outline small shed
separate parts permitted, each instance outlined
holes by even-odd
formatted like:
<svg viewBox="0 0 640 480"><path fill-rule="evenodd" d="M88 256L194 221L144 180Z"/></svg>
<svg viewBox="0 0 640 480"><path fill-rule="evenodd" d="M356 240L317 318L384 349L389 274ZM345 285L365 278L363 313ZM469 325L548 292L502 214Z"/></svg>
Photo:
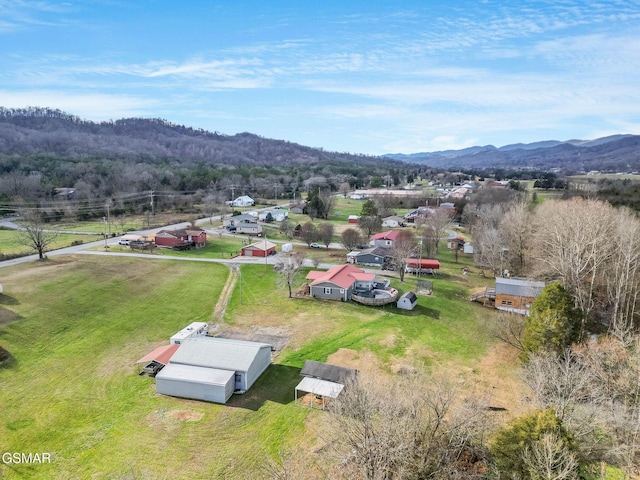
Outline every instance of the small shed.
<svg viewBox="0 0 640 480"><path fill-rule="evenodd" d="M463 253L468 254L472 254L474 253L474 249L473 245L469 242L465 242L463 248Z"/></svg>
<svg viewBox="0 0 640 480"><path fill-rule="evenodd" d="M300 404L298 392L306 392L307 394L304 404L309 406L313 406L317 404L323 409L325 408L328 400L337 398L347 385L354 383L357 379L357 370L325 363L318 362L310 360L306 360L301 372L302 380L295 388L294 394L296 403Z"/></svg>
<svg viewBox="0 0 640 480"><path fill-rule="evenodd" d="M397 307L401 309L409 310L413 310L418 300L417 295L413 292L410 291L403 294L397 301Z"/></svg>
<svg viewBox="0 0 640 480"><path fill-rule="evenodd" d="M360 216L356 215L349 215L348 218L348 223L353 224L355 224L359 222Z"/></svg>
<svg viewBox="0 0 640 480"><path fill-rule="evenodd" d="M250 256L265 257L276 253L276 245L265 238L265 239L259 241L249 245L242 248L241 253L242 256Z"/></svg>

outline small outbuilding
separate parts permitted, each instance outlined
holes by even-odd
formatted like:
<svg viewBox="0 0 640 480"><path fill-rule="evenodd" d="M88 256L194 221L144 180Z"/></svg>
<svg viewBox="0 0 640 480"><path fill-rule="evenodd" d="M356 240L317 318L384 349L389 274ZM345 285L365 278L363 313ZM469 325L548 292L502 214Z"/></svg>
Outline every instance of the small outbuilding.
<svg viewBox="0 0 640 480"><path fill-rule="evenodd" d="M295 388L294 394L296 403L300 404L298 392L305 392L308 394L301 397L305 399L302 403L309 406L313 406L317 405L324 409L329 401L338 397L343 390L350 384L354 383L357 379L357 370L325 363L318 362L310 360L306 360L301 372L302 380Z"/></svg>
<svg viewBox="0 0 640 480"><path fill-rule="evenodd" d="M349 215L348 218L348 223L352 224L356 224L359 222L360 216L356 215Z"/></svg>
<svg viewBox="0 0 640 480"><path fill-rule="evenodd" d="M398 299L397 304L397 308L408 310L412 310L416 305L418 300L417 295L413 292L410 291L405 293Z"/></svg>
<svg viewBox="0 0 640 480"><path fill-rule="evenodd" d="M242 248L241 253L242 256L250 256L265 257L276 253L276 245L265 238Z"/></svg>

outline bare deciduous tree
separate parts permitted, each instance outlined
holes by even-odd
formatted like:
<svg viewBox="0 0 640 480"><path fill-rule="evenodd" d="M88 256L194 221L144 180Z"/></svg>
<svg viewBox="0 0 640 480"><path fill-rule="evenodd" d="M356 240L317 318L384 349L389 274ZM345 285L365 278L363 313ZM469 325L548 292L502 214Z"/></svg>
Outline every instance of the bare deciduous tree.
<svg viewBox="0 0 640 480"><path fill-rule="evenodd" d="M395 267L397 268L401 282L404 282L405 271L407 260L416 250L416 239L413 233L408 230L400 230L390 251L390 256Z"/></svg>
<svg viewBox="0 0 640 480"><path fill-rule="evenodd" d="M57 233L53 231L45 229L45 223L43 222L41 213L34 210L25 210L20 212L20 214L24 221L24 228L18 232L18 243L34 249L38 253L40 261L46 258L44 254L57 237Z"/></svg>
<svg viewBox="0 0 640 480"><path fill-rule="evenodd" d="M545 432L538 441L532 443L525 448L522 460L530 474L532 478L543 480L574 480L579 478L579 463L575 453L569 449L566 442L553 432Z"/></svg>
<svg viewBox="0 0 640 480"><path fill-rule="evenodd" d="M288 290L289 298L292 298L292 289L295 279L303 264L304 258L300 253L295 253L289 256L280 256L275 264L274 269L279 272L281 282L286 286Z"/></svg>
<svg viewBox="0 0 640 480"><path fill-rule="evenodd" d="M455 390L446 382L416 376L387 382L375 382L368 378L360 378L357 385L351 385L329 406L332 414L327 420L327 436L336 458L339 471L335 476L346 478L376 479L445 478L476 478L473 466L462 461L463 452L473 452L472 457L480 453L481 439L487 427L486 418L481 407L470 401L460 401ZM477 463L482 463L480 454Z"/></svg>

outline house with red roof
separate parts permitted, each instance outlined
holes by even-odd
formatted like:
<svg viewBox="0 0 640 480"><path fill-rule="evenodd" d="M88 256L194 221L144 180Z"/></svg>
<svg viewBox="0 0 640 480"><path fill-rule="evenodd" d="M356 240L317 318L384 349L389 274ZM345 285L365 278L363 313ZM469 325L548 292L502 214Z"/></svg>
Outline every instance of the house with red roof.
<svg viewBox="0 0 640 480"><path fill-rule="evenodd" d="M310 283L310 293L311 297L345 301L349 301L356 290L364 290L371 291L374 287L375 274L366 272L362 269L350 264L345 264L331 268L326 271L310 271L306 278Z"/></svg>
<svg viewBox="0 0 640 480"><path fill-rule="evenodd" d="M399 231L392 230L378 233L371 236L371 244L378 247L393 248L395 244L395 241L399 235Z"/></svg>

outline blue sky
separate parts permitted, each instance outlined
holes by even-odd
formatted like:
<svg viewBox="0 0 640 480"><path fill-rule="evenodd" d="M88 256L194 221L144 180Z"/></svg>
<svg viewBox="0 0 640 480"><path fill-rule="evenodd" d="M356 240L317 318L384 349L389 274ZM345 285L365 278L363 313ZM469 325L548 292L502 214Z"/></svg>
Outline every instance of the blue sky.
<svg viewBox="0 0 640 480"><path fill-rule="evenodd" d="M640 1L540 1L312 0L236 1L108 0L55 2L46 0L0 0L0 105L7 107L41 106L55 108L95 121L132 117L160 117L176 123L228 134L247 132L334 151L374 154L428 151L545 140L590 139L617 133L640 133Z"/></svg>

